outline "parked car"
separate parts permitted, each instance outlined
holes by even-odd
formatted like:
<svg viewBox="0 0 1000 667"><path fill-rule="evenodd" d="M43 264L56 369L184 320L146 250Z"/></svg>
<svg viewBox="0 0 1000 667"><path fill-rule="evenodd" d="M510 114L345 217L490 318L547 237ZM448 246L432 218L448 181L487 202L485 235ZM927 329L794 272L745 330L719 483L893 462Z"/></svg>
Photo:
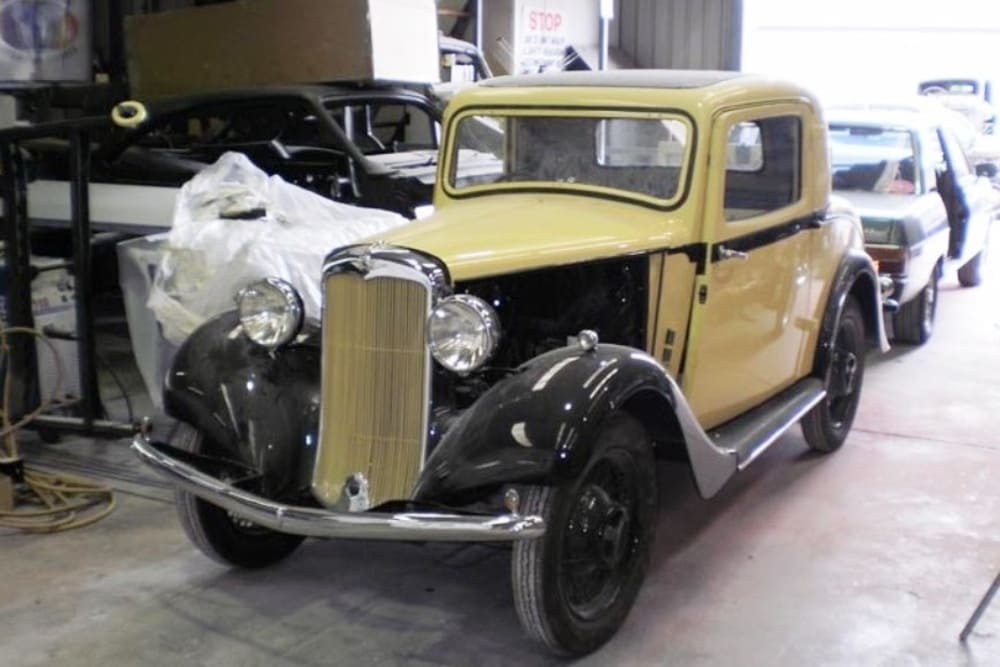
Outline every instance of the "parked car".
<svg viewBox="0 0 1000 667"><path fill-rule="evenodd" d="M835 193L845 196L860 212L865 232L866 250L878 261L880 273L893 279L892 299L900 305L892 320L896 340L920 345L931 337L935 320L939 281L948 262L958 266L958 278L963 287L980 284L989 229L997 207L997 194L988 181L975 175L957 138L943 116L901 105L894 109L887 105L875 109L831 109L828 114L833 166L832 182Z"/></svg>
<svg viewBox="0 0 1000 667"><path fill-rule="evenodd" d="M996 120L996 113L993 104L992 83L989 79L960 77L921 81L918 85L918 91L920 95L932 96L948 107L966 116L979 133L993 134Z"/></svg>
<svg viewBox="0 0 1000 667"><path fill-rule="evenodd" d="M877 272L864 248L860 219L831 197L826 128L813 97L799 87L735 72L648 71L559 73L494 79L459 93L446 111L435 215L361 244L331 249L322 275L323 321L304 321L294 288L274 278L257 282L238 293L238 309L204 325L183 344L165 381L165 410L187 426L174 446L139 434L132 444L140 458L177 484L181 522L193 542L213 559L243 567L265 566L289 556L305 537L512 542L512 584L516 610L528 634L559 654L585 654L607 641L625 620L647 571L657 520L657 457L686 460L700 494L708 499L798 421L810 449L829 453L844 444L857 411L868 348L886 348Z"/></svg>
<svg viewBox="0 0 1000 667"><path fill-rule="evenodd" d="M243 152L265 171L339 201L395 211L412 217L417 209L430 203L436 169L440 108L436 101L419 90L400 87L344 86L288 87L225 91L152 103L139 110L147 119L131 131L106 136L95 153L91 170L93 182L137 185L136 197L142 197L141 185L178 187L227 151ZM57 179L66 178L65 146L35 144L40 178Z"/></svg>
<svg viewBox="0 0 1000 667"><path fill-rule="evenodd" d="M491 78L493 74L482 52L475 44L455 38L442 35L439 38L439 48L441 60L441 66L440 79L442 83L476 82Z"/></svg>

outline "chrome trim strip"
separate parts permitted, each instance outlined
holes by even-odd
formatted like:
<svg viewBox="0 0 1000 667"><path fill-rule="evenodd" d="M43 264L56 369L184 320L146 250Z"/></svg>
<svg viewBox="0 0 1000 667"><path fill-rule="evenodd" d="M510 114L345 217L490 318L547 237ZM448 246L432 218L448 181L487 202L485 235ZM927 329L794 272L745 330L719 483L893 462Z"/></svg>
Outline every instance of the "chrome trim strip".
<svg viewBox="0 0 1000 667"><path fill-rule="evenodd" d="M530 539L543 535L545 528L542 516L517 514L489 515L466 515L441 512L420 512L386 513L362 512L350 513L281 504L239 489L202 472L190 465L172 458L157 449L154 443L141 434L135 436L131 446L141 460L183 490L263 527L286 533L314 537L385 540L452 541L485 542Z"/></svg>
<svg viewBox="0 0 1000 667"><path fill-rule="evenodd" d="M377 242L370 244L364 244L344 247L336 250L325 258L322 269L323 279L332 272L343 271L369 272L374 262L385 262L409 268L416 272L423 274L430 284L434 300L450 296L452 290L447 269L440 261L406 248Z"/></svg>

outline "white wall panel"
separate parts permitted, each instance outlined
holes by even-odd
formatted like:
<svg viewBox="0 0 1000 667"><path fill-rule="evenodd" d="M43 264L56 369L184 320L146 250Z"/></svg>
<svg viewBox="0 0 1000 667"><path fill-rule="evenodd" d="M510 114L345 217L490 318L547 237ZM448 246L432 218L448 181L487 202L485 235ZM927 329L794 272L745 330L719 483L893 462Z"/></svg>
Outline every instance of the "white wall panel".
<svg viewBox="0 0 1000 667"><path fill-rule="evenodd" d="M884 100L916 93L919 80L943 77L982 77L1000 80L1000 60L997 56L1000 39L1000 3L995 0L888 0L839 0L823 12L811 11L813 3L796 0L744 0L744 33L742 61L746 70L762 72L803 82L828 101Z"/></svg>
<svg viewBox="0 0 1000 667"><path fill-rule="evenodd" d="M636 62L637 67L652 68L739 69L742 0L616 0L616 15L611 27L611 44Z"/></svg>

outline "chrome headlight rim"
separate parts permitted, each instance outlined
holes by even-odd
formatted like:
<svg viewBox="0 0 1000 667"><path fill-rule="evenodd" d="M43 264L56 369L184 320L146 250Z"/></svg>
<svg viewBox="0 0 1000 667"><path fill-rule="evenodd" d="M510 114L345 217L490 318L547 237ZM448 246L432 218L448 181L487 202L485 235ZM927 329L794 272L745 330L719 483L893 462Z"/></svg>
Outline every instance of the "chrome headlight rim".
<svg viewBox="0 0 1000 667"><path fill-rule="evenodd" d="M273 350L288 344L301 332L305 318L303 301L299 293L289 282L277 277L268 277L250 283L238 292L236 298L238 315L244 334L249 340L262 347ZM261 313L246 313L244 305L247 299L251 297L254 291L270 291L280 297L284 309L280 315L284 321L276 334L268 338L262 338L252 318L260 317Z"/></svg>
<svg viewBox="0 0 1000 667"><path fill-rule="evenodd" d="M483 367L495 354L499 345L501 333L499 318L495 310L484 299L468 294L455 294L440 299L434 305L428 318L427 331L430 352L435 361L444 368L460 375L467 375ZM435 333L441 312L456 307L472 314L481 330L472 334L482 336L482 345L475 350L467 351L474 355L472 359L460 364L449 358L439 341L435 340Z"/></svg>

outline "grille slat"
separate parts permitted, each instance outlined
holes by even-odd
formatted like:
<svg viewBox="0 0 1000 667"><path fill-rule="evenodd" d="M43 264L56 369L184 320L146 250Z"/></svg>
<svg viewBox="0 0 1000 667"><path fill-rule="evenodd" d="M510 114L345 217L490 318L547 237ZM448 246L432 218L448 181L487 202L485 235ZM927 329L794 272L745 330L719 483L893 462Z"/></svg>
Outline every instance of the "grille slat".
<svg viewBox="0 0 1000 667"><path fill-rule="evenodd" d="M323 405L319 447L313 478L313 492L323 504L335 504L349 475L360 471L369 479L372 505L391 499L407 499L417 478L422 460L426 424L427 358L425 332L428 303L428 289L420 282L393 277L378 277L367 280L354 272L333 274L325 279L322 378Z"/></svg>

